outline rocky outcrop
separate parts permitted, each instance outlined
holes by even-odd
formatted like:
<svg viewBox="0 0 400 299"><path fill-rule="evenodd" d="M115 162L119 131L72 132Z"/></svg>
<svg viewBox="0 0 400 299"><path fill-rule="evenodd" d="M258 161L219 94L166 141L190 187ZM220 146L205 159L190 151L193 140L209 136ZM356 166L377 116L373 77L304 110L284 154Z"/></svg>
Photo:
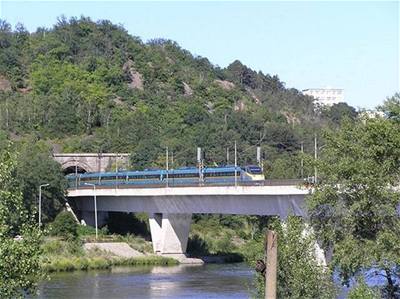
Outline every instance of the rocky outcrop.
<svg viewBox="0 0 400 299"><path fill-rule="evenodd" d="M134 67L134 63L132 60L128 60L123 66L123 71L129 76L130 82L128 83L128 87L132 89L137 89L142 90L144 89L142 76Z"/></svg>
<svg viewBox="0 0 400 299"><path fill-rule="evenodd" d="M261 104L261 101L257 96L250 88L246 88L247 92L248 92L255 102L257 104Z"/></svg>
<svg viewBox="0 0 400 299"><path fill-rule="evenodd" d="M0 91L10 91L11 89L11 82L4 77L5 76L0 75Z"/></svg>
<svg viewBox="0 0 400 299"><path fill-rule="evenodd" d="M282 113L285 117L288 124L293 124L291 125L299 124L301 123L300 119L294 114L296 113L285 111L282 112Z"/></svg>
<svg viewBox="0 0 400 299"><path fill-rule="evenodd" d="M240 100L236 102L234 106L234 110L237 111L244 111L246 107L244 101Z"/></svg>
<svg viewBox="0 0 400 299"><path fill-rule="evenodd" d="M191 87L185 82L183 82L184 92L184 96L188 97L193 95L193 91Z"/></svg>
<svg viewBox="0 0 400 299"><path fill-rule="evenodd" d="M223 89L226 90L230 90L234 88L235 88L235 84L229 81L225 80L220 80L216 79L218 80L214 80L215 83Z"/></svg>

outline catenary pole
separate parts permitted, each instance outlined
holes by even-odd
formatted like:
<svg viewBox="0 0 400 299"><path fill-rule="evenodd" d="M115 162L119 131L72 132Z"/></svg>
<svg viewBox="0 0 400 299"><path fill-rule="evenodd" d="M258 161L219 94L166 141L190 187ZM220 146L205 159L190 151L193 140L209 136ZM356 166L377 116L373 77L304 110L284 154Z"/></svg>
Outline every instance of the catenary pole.
<svg viewBox="0 0 400 299"><path fill-rule="evenodd" d="M169 163L168 159L169 161L168 151L168 147L166 147L166 187L170 186L169 185L169 172L168 174L169 170Z"/></svg>
<svg viewBox="0 0 400 299"><path fill-rule="evenodd" d="M237 186L237 144L235 140L234 146L234 150L235 154L234 152L235 158L234 156L235 162L235 177L234 182L235 180L235 186Z"/></svg>

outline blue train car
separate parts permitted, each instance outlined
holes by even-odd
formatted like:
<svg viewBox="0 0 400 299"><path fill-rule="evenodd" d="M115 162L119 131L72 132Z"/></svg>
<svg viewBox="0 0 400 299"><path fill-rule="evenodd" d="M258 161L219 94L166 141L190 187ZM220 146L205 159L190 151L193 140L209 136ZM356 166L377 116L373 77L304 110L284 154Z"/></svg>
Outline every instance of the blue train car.
<svg viewBox="0 0 400 299"><path fill-rule="evenodd" d="M167 183L171 186L189 185L202 183L207 184L227 184L235 182L235 176L238 181L251 181L264 179L261 168L257 166L249 166L244 168L231 166L226 166L222 167L208 167L200 170L194 167L187 167L169 170L160 169L154 170L132 171L109 172L97 173L71 174L67 176L70 188L80 187L88 184L92 184L106 186L125 185L162 185Z"/></svg>

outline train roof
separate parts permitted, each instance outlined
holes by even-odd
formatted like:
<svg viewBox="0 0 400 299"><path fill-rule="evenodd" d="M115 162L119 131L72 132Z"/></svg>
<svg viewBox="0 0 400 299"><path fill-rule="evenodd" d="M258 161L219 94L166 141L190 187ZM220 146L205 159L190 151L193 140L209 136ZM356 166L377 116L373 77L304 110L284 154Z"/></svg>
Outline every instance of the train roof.
<svg viewBox="0 0 400 299"><path fill-rule="evenodd" d="M155 175L166 175L167 171L163 169L155 170L131 171L107 172L95 172L79 174L81 178L96 178L100 176L103 177L128 176ZM235 166L231 166L223 167L207 167L203 169L203 173L226 172L230 172L235 171ZM185 168L172 169L168 171L168 174L191 174L189 173L198 174L198 168L192 167L183 167ZM237 166L236 171L241 171L241 167ZM67 176L70 178L74 177L76 176L72 174Z"/></svg>

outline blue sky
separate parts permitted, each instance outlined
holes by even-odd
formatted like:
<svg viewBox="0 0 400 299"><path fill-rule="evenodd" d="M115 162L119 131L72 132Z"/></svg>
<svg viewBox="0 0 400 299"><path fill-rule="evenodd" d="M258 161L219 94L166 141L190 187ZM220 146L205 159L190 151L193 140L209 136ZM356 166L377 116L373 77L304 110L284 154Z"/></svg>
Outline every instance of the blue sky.
<svg viewBox="0 0 400 299"><path fill-rule="evenodd" d="M108 19L115 23L121 24L133 35L141 37L144 41L158 37L168 38L176 41L184 48L195 54L209 58L212 63L224 67L236 59L256 70L278 75L287 87L302 89L327 86L345 89L345 98L348 103L357 107L372 108L382 103L385 98L400 90L399 67L399 2L343 1L300 1L290 2L266 1L248 2L236 1L204 2L182 1L173 2L103 1L48 1L44 2L32 1L8 1L0 0L0 18L5 19L13 25L20 22L33 32L38 26L51 27L56 21L57 17L63 14L67 17L85 15L95 20Z"/></svg>

